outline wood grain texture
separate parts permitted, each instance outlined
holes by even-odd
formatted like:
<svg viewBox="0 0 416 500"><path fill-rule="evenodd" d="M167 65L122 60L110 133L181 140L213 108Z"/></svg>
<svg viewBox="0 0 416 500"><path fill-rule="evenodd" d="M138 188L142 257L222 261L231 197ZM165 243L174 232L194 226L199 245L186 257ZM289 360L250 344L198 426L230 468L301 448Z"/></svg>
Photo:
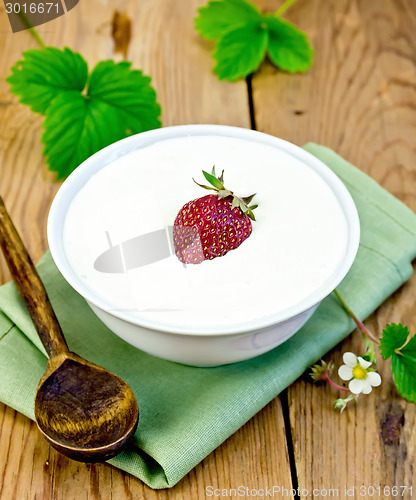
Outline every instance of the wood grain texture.
<svg viewBox="0 0 416 500"><path fill-rule="evenodd" d="M11 220L0 195L0 246L18 291L25 305L46 350L49 356L52 357L68 350L67 345L47 294L42 282L32 261L24 245Z"/></svg>
<svg viewBox="0 0 416 500"><path fill-rule="evenodd" d="M281 137L299 145L312 141L329 146L372 177L411 208L416 211L416 44L414 34L416 30L416 3L404 0L362 1L324 1L298 2L287 14L287 18L309 33L316 51L315 66L306 75L288 75L281 73L269 64L263 66L252 81L255 118L258 129ZM415 421L416 407L400 399L392 380L389 364L381 360L378 366L384 383L371 397L360 397L358 405L353 406L340 416L331 409L331 402L340 396L329 387L314 387L307 375L291 386L288 392L292 435L299 487L310 492L315 488L338 489L340 498L346 498L344 487L355 488L354 497L359 498L361 486L410 486L415 483L414 457L416 441ZM414 276L370 317L367 325L379 336L387 322L405 322L413 332L416 328L416 280ZM362 341L357 333L324 357L339 366L344 351L361 352ZM265 1L258 5L274 11L277 2ZM392 498L382 492L376 498ZM403 498L411 498L408 490Z"/></svg>
<svg viewBox="0 0 416 500"><path fill-rule="evenodd" d="M315 66L305 75L286 75L266 63L252 80L256 128L299 144L314 141L331 147L371 176L412 208L416 209L416 154L414 142L416 123L416 44L415 40L416 8L412 0L301 0L286 13L288 18L310 34L316 51ZM106 464L88 465L74 463L50 449L37 432L35 423L0 404L0 499L49 499L206 498L206 487L235 488L241 485L257 488L272 484L292 487L281 403L278 397L200 464L172 490L157 492L149 489L138 480ZM91 65L101 59L114 57L114 43L111 36L113 14L116 9L132 19L132 38L126 53L134 65L151 75L163 109L162 119L164 126L186 123L219 123L250 127L246 87L244 81L233 84L218 81L212 73L211 44L200 40L193 29L192 17L201 1L148 0L132 1L85 0L66 15L38 29L46 43L60 47L67 45L81 52ZM379 363L384 383L373 396L363 398L340 416L331 409L331 401L339 396L326 386L314 387L306 375L288 389L288 405L297 477L300 489L339 489L339 498L345 498L343 487L410 485L416 482L414 467L416 410L397 396L387 363ZM41 155L41 119L19 104L9 93L4 78L23 50L36 46L27 33L10 34L4 9L0 6L0 45L2 49L0 92L0 191L35 262L47 248L45 224L49 205L59 185L47 170ZM386 322L403 321L416 331L416 280L414 276L366 322L379 335ZM324 357L339 365L343 351L360 349L361 341L357 334ZM273 12L282 2L275 0L255 0L261 8ZM0 260L0 282L6 281L10 275Z"/></svg>
<svg viewBox="0 0 416 500"><path fill-rule="evenodd" d="M0 499L35 500L110 499L205 498L205 487L236 488L241 485L253 488L282 483L287 487L292 487L281 401L277 398L194 469L174 489L158 492L150 489L137 479L107 464L87 465L74 462L52 450L39 434L34 423L0 403ZM67 46L82 53L91 67L99 60L110 58L120 59L120 53L114 54L114 42L112 36L112 20L116 10L131 19L131 41L126 50L133 65L151 76L163 109L162 120L164 126L189 123L219 123L245 127L251 126L245 81L234 84L219 82L212 72L211 45L199 39L193 27L193 17L203 1L147 0L84 0L66 15L37 29L46 44L60 47ZM1 80L0 85L0 192L16 225L34 261L38 260L47 248L46 223L49 206L59 185L46 167L41 155L42 119L20 104L10 93L4 79L23 51L37 46L27 32L11 34L3 4L0 9ZM0 283L11 279L4 262L0 258Z"/></svg>
<svg viewBox="0 0 416 500"><path fill-rule="evenodd" d="M143 499L147 500L166 499L184 500L204 498L208 486L215 488L236 488L241 485L251 488L258 488L266 485L283 484L289 488L291 484L287 468L288 459L285 443L285 437L280 400L277 398L206 458L172 489L159 491L151 490L139 480L107 464L83 464L74 462L56 452L46 444L37 431L35 423L7 407L0 404L0 498L6 500L80 500L89 499L100 500Z"/></svg>
<svg viewBox="0 0 416 500"><path fill-rule="evenodd" d="M47 441L57 450L70 458L84 462L102 462L110 459L120 452L128 441L134 434L137 427L139 412L138 405L132 390L124 380L109 371L90 362L69 351L68 347L44 286L22 240L17 232L0 195L0 246L16 286L50 359L46 370L36 390L34 409L35 417L39 429Z"/></svg>

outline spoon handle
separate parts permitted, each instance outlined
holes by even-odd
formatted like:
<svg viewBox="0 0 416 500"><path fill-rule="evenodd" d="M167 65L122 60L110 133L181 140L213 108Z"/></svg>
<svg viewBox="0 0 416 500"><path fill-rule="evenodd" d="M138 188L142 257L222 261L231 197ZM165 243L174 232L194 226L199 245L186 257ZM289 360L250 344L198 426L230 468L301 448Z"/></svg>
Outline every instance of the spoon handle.
<svg viewBox="0 0 416 500"><path fill-rule="evenodd" d="M27 251L8 214L2 198L0 196L0 245L5 257L12 276L20 295L24 302L42 342L50 358L69 350L43 284Z"/></svg>

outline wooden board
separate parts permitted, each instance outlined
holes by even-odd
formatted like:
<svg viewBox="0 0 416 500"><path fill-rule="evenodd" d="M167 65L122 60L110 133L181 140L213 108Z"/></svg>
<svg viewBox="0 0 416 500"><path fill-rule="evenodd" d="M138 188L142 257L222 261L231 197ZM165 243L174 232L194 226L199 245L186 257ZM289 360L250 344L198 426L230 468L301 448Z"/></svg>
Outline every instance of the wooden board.
<svg viewBox="0 0 416 500"><path fill-rule="evenodd" d="M331 401L337 397L330 387L314 387L306 375L290 387L285 398L277 398L193 470L174 489L155 492L136 479L108 465L86 465L72 462L56 453L40 437L33 422L0 404L0 499L42 499L206 498L207 487L226 489L242 486L257 489L278 484L288 490L298 485L301 491L300 498L321 498L313 489L338 491L337 498L347 498L344 487L355 488L355 499L361 486L411 486L415 478L412 462L415 454L415 407L398 398L385 363L382 369L383 383L376 395L360 399L360 403L340 416L331 409ZM416 41L416 4L410 0L300 0L287 13L287 17L309 33L317 52L314 67L306 75L287 75L266 63L252 80L256 128L299 144L312 141L330 146L416 210L416 153L414 145L416 122ZM192 20L202 0L144 0L84 0L65 16L38 28L46 44L79 50L92 67L98 60L115 57L111 29L116 8L132 20L132 38L126 55L136 67L151 75L163 109L163 126L188 123L217 123L251 127L246 82L220 83L212 73L211 44L197 37ZM59 186L41 158L41 119L11 97L4 79L23 51L37 46L27 32L11 34L3 5L0 9L0 192L35 261L47 250L46 219L51 201ZM403 321L416 330L416 281L414 277L371 317L367 324L379 334L387 321ZM357 334L325 357L339 365L343 351L359 349L360 339ZM261 8L272 12L283 2L272 0L255 0ZM4 263L0 258L0 283L10 279ZM287 443L284 416L288 416L290 430ZM294 466L292 484L290 459ZM392 498L388 496L375 494L375 498Z"/></svg>
<svg viewBox="0 0 416 500"><path fill-rule="evenodd" d="M88 465L72 462L49 448L40 436L34 423L4 405L0 405L0 499L60 499L65 500L89 498L111 499L138 498L204 498L206 487L231 488L241 485L251 488L259 487L258 478L270 485L281 481L290 486L291 479L281 401L276 399L224 444L216 450L172 490L156 492L145 486L141 481L106 464ZM251 126L245 81L234 84L221 83L211 72L210 47L199 39L193 27L193 18L201 1L176 2L172 0L126 1L108 2L97 0L83 1L67 15L37 29L47 45L68 46L82 54L91 67L100 60L114 57L120 61L120 55L113 53L114 45L111 35L113 14L117 9L132 20L132 37L127 54L133 65L151 76L163 110L162 119L164 126L191 123L221 123L244 127ZM27 31L11 35L4 9L0 14L0 45L2 49L0 96L0 190L10 213L34 260L38 260L47 248L46 223L49 206L59 185L46 167L41 155L42 147L40 142L42 119L20 104L10 93L4 79L23 51L37 46ZM0 282L6 282L10 276L3 261L0 257Z"/></svg>
<svg viewBox="0 0 416 500"><path fill-rule="evenodd" d="M300 145L312 141L329 146L372 177L411 208L416 211L416 45L414 35L416 28L416 3L409 1L382 0L378 2L339 0L299 2L287 12L287 18L310 34L316 52L315 65L306 75L287 75L266 64L254 78L252 83L256 125L259 130L278 136ZM338 490L341 498L346 498L345 487L357 497L371 498L367 486L381 487L381 495L375 492L375 498L389 498L387 486L411 486L415 479L414 466L416 407L400 398L392 381L389 364L380 360L379 365L383 382L377 393L369 397L361 396L358 403L340 416L331 409L331 402L339 397L330 387L314 387L307 375L289 388L290 419L299 488L310 492L319 488ZM416 328L416 281L414 277L369 318L368 325L378 336L388 322L405 322L413 332ZM362 352L362 341L357 333L324 358L340 366L344 351ZM263 7L275 8L277 3L265 1ZM411 498L408 490L404 498Z"/></svg>

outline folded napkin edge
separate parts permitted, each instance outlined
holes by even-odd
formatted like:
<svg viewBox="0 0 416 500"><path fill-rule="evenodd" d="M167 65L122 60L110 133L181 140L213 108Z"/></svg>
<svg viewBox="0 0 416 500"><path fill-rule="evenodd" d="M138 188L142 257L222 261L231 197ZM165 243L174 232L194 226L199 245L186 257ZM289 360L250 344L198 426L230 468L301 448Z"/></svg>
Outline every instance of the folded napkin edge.
<svg viewBox="0 0 416 500"><path fill-rule="evenodd" d="M406 232L412 236L416 236L416 215L412 209L382 186L374 179L334 151L334 150L324 145L313 142L308 142L301 147L303 149L327 165L332 169L337 169L337 164L341 164L348 167L348 177L342 179L343 183L348 185L358 191L368 202L374 206L388 218L392 220ZM371 189L371 196L357 187L357 183L351 183L348 178L350 175L365 183L367 190ZM386 197L390 204L392 204L395 210L400 210L400 214L393 214L392 206L386 211ZM406 218L406 224L403 223L403 218ZM330 157L327 164L326 157ZM326 158L321 158L323 153Z"/></svg>

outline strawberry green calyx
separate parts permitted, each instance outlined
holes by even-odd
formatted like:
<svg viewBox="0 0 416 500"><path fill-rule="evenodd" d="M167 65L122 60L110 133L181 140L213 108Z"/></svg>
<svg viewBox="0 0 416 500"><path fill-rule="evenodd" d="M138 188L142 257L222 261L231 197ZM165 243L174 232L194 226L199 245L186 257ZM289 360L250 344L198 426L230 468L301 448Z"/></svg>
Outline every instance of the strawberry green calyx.
<svg viewBox="0 0 416 500"><path fill-rule="evenodd" d="M221 174L221 175L217 177L215 171L215 166L213 166L211 174L205 171L202 172L205 178L211 185L211 186L204 185L199 183L193 179L197 185L205 189L215 191L218 195L218 199L232 197L232 204L231 209L239 207L244 214L254 221L256 220L252 211L259 206L255 204L251 205L250 204L255 195L255 194L245 197L238 197L231 191L225 188L223 179L224 173L224 169Z"/></svg>

